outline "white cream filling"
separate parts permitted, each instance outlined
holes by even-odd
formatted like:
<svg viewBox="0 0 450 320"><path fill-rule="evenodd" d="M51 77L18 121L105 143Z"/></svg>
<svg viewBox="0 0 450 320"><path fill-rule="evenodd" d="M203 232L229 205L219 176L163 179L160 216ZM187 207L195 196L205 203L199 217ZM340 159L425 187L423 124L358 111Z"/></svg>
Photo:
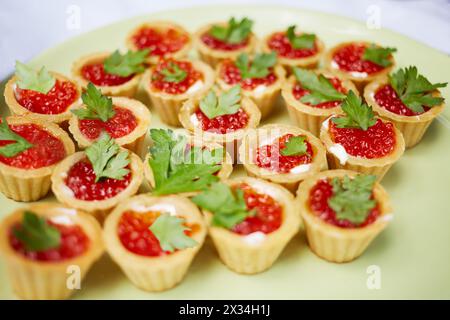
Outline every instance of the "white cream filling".
<svg viewBox="0 0 450 320"><path fill-rule="evenodd" d="M191 123L196 127L200 124L200 122L195 113L193 113L192 115L191 113L190 119Z"/></svg>
<svg viewBox="0 0 450 320"><path fill-rule="evenodd" d="M254 95L258 97L262 96L267 89L267 86L265 85L258 85L253 91Z"/></svg>
<svg viewBox="0 0 450 320"><path fill-rule="evenodd" d="M198 80L185 92L188 94L192 94L198 91L202 88L204 84L202 80Z"/></svg>
<svg viewBox="0 0 450 320"><path fill-rule="evenodd" d="M335 144L333 144L329 149L330 152L336 156L339 160L341 165L345 165L348 160L349 156L345 149L341 144L337 143Z"/></svg>
<svg viewBox="0 0 450 320"><path fill-rule="evenodd" d="M170 215L175 216L176 214L176 209L174 205L169 203L158 203L149 207L148 206L146 211L153 211L165 213L169 213Z"/></svg>
<svg viewBox="0 0 450 320"><path fill-rule="evenodd" d="M311 164L302 164L292 168L289 172L293 174L298 174L306 172L310 170L311 166Z"/></svg>
<svg viewBox="0 0 450 320"><path fill-rule="evenodd" d="M258 246L262 244L265 240L266 239L266 235L263 232L257 231L242 237L243 241L247 244L251 246Z"/></svg>
<svg viewBox="0 0 450 320"><path fill-rule="evenodd" d="M59 216L55 216L50 219L53 222L57 224L66 225L73 225L74 223L71 218L65 215L61 215ZM76 213L77 212L73 209L67 209L73 211L73 213L71 214L75 215Z"/></svg>
<svg viewBox="0 0 450 320"><path fill-rule="evenodd" d="M359 78L365 78L369 75L365 72L361 72L351 71L352 72L343 71L348 73L354 77ZM336 69L340 69L339 65L333 60L332 59L331 66L332 68Z"/></svg>

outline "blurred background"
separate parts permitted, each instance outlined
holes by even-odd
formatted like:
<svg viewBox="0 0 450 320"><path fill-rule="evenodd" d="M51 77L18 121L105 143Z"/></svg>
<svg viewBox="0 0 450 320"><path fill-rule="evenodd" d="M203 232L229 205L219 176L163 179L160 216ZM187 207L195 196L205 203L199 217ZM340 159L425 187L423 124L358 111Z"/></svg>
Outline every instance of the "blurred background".
<svg viewBox="0 0 450 320"><path fill-rule="evenodd" d="M379 17L380 27L391 29L415 39L450 55L450 0L322 0L318 1L304 0L165 0L41 0L2 0L0 4L0 79L7 77L14 69L15 60L27 61L47 48L62 42L66 39L118 20L163 10L203 5L224 4L243 4L266 5L272 4L302 8L336 14L353 18L365 22L373 15Z"/></svg>

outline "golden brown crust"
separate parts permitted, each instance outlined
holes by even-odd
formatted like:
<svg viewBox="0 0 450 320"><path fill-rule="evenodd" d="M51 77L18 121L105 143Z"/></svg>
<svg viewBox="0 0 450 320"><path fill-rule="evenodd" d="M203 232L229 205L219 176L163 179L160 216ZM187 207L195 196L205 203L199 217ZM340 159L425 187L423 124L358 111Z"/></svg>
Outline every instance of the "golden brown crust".
<svg viewBox="0 0 450 320"><path fill-rule="evenodd" d="M89 81L83 77L82 73L82 69L85 65L97 63L103 63L104 60L111 55L111 52L98 52L80 58L73 63L72 70L72 77L78 84L83 89L87 88ZM112 96L116 96L133 97L137 90L141 78L141 74L135 74L130 80L120 85L110 86L95 86L101 91L103 95Z"/></svg>
<svg viewBox="0 0 450 320"><path fill-rule="evenodd" d="M300 182L306 178L318 172L327 168L326 151L320 140L309 132L298 128L294 126L277 124L267 124L253 131L249 131L244 138L239 150L240 160L249 175L267 180L281 185L285 187L290 191L295 192ZM309 168L305 172L297 173L281 173L275 172L262 168L255 164L254 154L257 148L270 142L286 134L302 135L307 137L307 141L311 144L314 156Z"/></svg>
<svg viewBox="0 0 450 320"><path fill-rule="evenodd" d="M150 21L139 25L132 30L128 35L126 39L126 45L128 49L133 50L138 50L132 39L133 36L142 28L146 27L153 28L157 30L166 30L170 28L175 30L182 34L185 34L188 38L188 40L182 48L176 52L165 55L164 58L170 58L179 59L183 58L187 55L190 50L192 46L192 38L188 31L181 26L175 23L168 21L159 20L157 21ZM160 58L159 56L149 56L146 61L150 64L156 64Z"/></svg>
<svg viewBox="0 0 450 320"><path fill-rule="evenodd" d="M39 121L44 121L56 123L61 124L70 119L71 115L72 115L71 110L79 107L80 105L81 89L79 85L65 76L59 73L54 72L50 72L57 80L70 82L74 84L77 90L77 96L72 104L67 107L66 111L58 114L41 114L32 112L26 108L20 105L16 99L14 91L15 89L17 79L15 75L7 82L4 93L5 101L10 110L13 115L21 116L25 116L30 119L35 119Z"/></svg>
<svg viewBox="0 0 450 320"><path fill-rule="evenodd" d="M224 26L228 24L225 22L220 22L206 25L194 33L194 44L202 60L204 61L213 67L217 66L217 64L226 59L235 60L241 53L245 53L250 54L254 52L257 46L258 42L257 38L254 33L250 33L249 38L248 44L241 48L235 50L229 51L213 49L209 47L201 40L201 36L211 29L215 25L220 25Z"/></svg>
<svg viewBox="0 0 450 320"><path fill-rule="evenodd" d="M124 97L113 97L112 100L113 106L115 106L129 110L133 113L137 120L137 127L129 134L114 140L119 145L132 151L138 154L142 150L135 150L128 147L131 146L137 146L143 144L135 142L139 140L144 140L151 120L151 114L147 107L142 103L140 101ZM83 149L91 145L96 140L90 140L82 134L79 128L79 118L74 114L69 121L69 130L72 134L79 147ZM83 104L82 108L86 106Z"/></svg>

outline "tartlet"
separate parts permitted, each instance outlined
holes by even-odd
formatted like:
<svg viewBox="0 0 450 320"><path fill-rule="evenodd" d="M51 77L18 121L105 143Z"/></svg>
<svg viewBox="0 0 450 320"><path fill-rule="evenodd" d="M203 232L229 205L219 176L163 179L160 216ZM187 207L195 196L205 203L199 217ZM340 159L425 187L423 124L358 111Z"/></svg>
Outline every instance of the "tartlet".
<svg viewBox="0 0 450 320"><path fill-rule="evenodd" d="M113 53L110 52L101 52L95 53L80 58L73 63L72 70L72 78L78 83L80 87L85 89L90 81L92 83L98 87L104 95L113 96L133 97L137 91L139 83L141 78L141 74L137 72L128 76L122 76L108 73L103 66L104 61Z"/></svg>
<svg viewBox="0 0 450 320"><path fill-rule="evenodd" d="M200 61L187 60L176 60L171 59L158 62L158 64L147 70L142 79L142 85L146 92L152 104L162 121L171 126L177 127L181 125L179 121L178 115L184 102L191 98L203 94L213 86L214 82L214 71L206 64ZM178 69L185 73L185 77L180 82L166 81L167 78L161 73L165 70L169 70L175 75Z"/></svg>
<svg viewBox="0 0 450 320"><path fill-rule="evenodd" d="M62 129L55 124L36 119L31 119L25 116L20 116L6 118L8 125L12 127L13 131L33 146L25 149L14 155L7 156L0 153L0 191L7 197L19 201L35 201L45 196L49 191L51 182L50 177L56 166L60 162L66 157L74 153L75 149L74 145L68 134ZM3 148L9 144L2 140L0 148Z"/></svg>
<svg viewBox="0 0 450 320"><path fill-rule="evenodd" d="M212 185L211 190L192 198L194 202L202 208L209 226L209 233L223 263L233 271L243 274L254 274L265 271L271 267L292 237L298 232L300 224L300 218L295 209L294 197L289 191L278 185L259 179L246 177L228 180L225 184ZM253 210L239 219L229 217L231 208L226 203L222 203L225 198L231 198L227 201L239 201L233 204L233 208L244 206L246 211ZM240 196L235 195L240 190ZM218 215L223 215L223 221Z"/></svg>
<svg viewBox="0 0 450 320"><path fill-rule="evenodd" d="M217 39L209 34L210 30L215 26L228 27L230 21L227 22L223 22L205 25L194 34L194 44L202 60L214 67L222 61L227 59L234 60L242 53L246 53L250 54L254 52L258 43L257 37L251 31L246 38L240 42L231 44Z"/></svg>
<svg viewBox="0 0 450 320"><path fill-rule="evenodd" d="M326 151L320 140L314 136L309 132L290 125L268 124L248 133L243 140L239 151L240 161L244 166L248 175L254 177L261 178L279 184L292 192L296 191L300 182L311 175L327 168ZM298 137L305 138L298 143L304 145L304 150L293 150L292 154L284 155L282 153L291 141L293 145L297 142L291 139L294 137Z"/></svg>
<svg viewBox="0 0 450 320"><path fill-rule="evenodd" d="M206 224L198 208L190 201L183 197L174 195L163 197L154 197L143 194L129 199L115 208L105 221L103 233L106 248L111 257L121 268L132 283L145 291L161 291L169 289L181 282L195 256L201 247L207 234ZM150 228L157 222L159 217L166 214L172 217L180 218L184 220L183 224L185 228L189 228L187 237L195 242L191 247L174 248L175 250L168 251L163 249L159 239ZM144 246L138 244L138 242L145 242Z"/></svg>
<svg viewBox="0 0 450 320"><path fill-rule="evenodd" d="M392 54L395 50L395 48L384 48L377 44L373 44L366 41L353 41L341 43L330 49L326 53L324 57L324 67L344 79L351 80L362 94L364 86L378 77L386 75L392 70L395 65L395 60ZM381 65L371 61L363 59L364 54L366 49L373 46L381 49L392 50L390 54L384 59L386 66Z"/></svg>
<svg viewBox="0 0 450 320"><path fill-rule="evenodd" d="M342 113L341 107L341 101L338 100L319 103L315 105L307 102L302 102L301 99L309 94L309 90L304 88L294 75L291 75L282 87L282 96L285 102L291 121L296 125L305 130L309 131L319 137L322 122L333 114ZM358 95L356 88L350 80L344 80L328 71L322 70L318 70L314 72L319 76L322 75L327 78L336 90L344 95L351 90L355 92Z"/></svg>
<svg viewBox="0 0 450 320"><path fill-rule="evenodd" d="M332 183L333 177L341 180L346 176L353 180L359 174L355 172L346 170L332 170L319 173L305 180L300 186L297 193L297 203L305 228L307 241L312 251L320 257L328 261L340 263L354 260L362 254L374 239L387 225L392 218L392 211L387 193L379 183L375 182L372 191L371 200L376 202L375 207L366 211L363 223L356 224L349 220L338 217L336 211L330 207L330 199L335 195Z"/></svg>
<svg viewBox="0 0 450 320"><path fill-rule="evenodd" d="M142 23L131 31L128 35L126 41L127 48L131 50L138 50L149 49L151 50L146 61L150 64L155 64L161 59L172 58L177 59L184 58L188 53L192 45L192 40L190 34L181 26L172 22L166 21L152 21L150 22Z"/></svg>
<svg viewBox="0 0 450 320"><path fill-rule="evenodd" d="M56 203L40 203L16 210L0 222L0 253L3 257L12 287L17 296L23 299L66 299L77 290L77 282L73 288L69 287L69 277L76 272L80 277L80 281L85 277L93 263L100 258L104 250L101 234L101 228L97 221L85 213ZM51 222L53 227L58 229L60 236L59 247L54 247L50 249L36 251L27 249L22 241L16 237L13 230L17 227L23 228L21 221L25 212L32 213L40 218L44 218L47 223Z"/></svg>

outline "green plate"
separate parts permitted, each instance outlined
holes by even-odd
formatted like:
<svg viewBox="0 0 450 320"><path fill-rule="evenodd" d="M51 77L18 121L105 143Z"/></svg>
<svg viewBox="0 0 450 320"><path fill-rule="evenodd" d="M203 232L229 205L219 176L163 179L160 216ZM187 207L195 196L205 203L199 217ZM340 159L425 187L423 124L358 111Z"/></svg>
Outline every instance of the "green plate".
<svg viewBox="0 0 450 320"><path fill-rule="evenodd" d="M196 258L183 282L174 289L161 293L148 293L135 288L106 254L91 270L82 284L82 289L73 294L75 299L279 299L350 298L373 299L412 298L450 298L450 231L449 197L450 193L450 124L448 120L450 113L448 107L443 116L432 124L420 145L406 152L402 159L393 167L383 181L392 199L394 209L394 220L359 259L350 263L342 264L329 263L317 257L308 248L302 233L294 237L273 267L265 273L251 276L239 275L228 270L220 261L212 244L208 241ZM82 55L101 50L112 50L123 46L127 32L141 22L154 19L174 20L192 31L207 23L227 19L233 15L248 16L255 20L255 32L262 36L274 30L283 29L290 24L298 24L303 30L317 33L324 41L327 47L346 40L361 39L378 42L386 46L394 46L398 48L396 56L399 66L417 65L420 71L434 82L446 82L450 73L450 58L444 54L410 39L387 30L369 30L364 24L338 16L302 10L272 6L234 6L199 7L158 13L122 21L79 36L49 50L32 60L31 65L36 66L45 65L50 68L69 75L72 62ZM0 298L13 299L4 266L0 262ZM380 289L368 289L367 282L369 278L368 268L374 265L379 267L381 283ZM24 205L7 199L0 194L1 218L15 208ZM277 122L290 123L284 110L264 122ZM155 116L151 127L163 126ZM450 101L450 91L447 87L443 92L446 99ZM1 109L5 114L7 109L2 100Z"/></svg>

